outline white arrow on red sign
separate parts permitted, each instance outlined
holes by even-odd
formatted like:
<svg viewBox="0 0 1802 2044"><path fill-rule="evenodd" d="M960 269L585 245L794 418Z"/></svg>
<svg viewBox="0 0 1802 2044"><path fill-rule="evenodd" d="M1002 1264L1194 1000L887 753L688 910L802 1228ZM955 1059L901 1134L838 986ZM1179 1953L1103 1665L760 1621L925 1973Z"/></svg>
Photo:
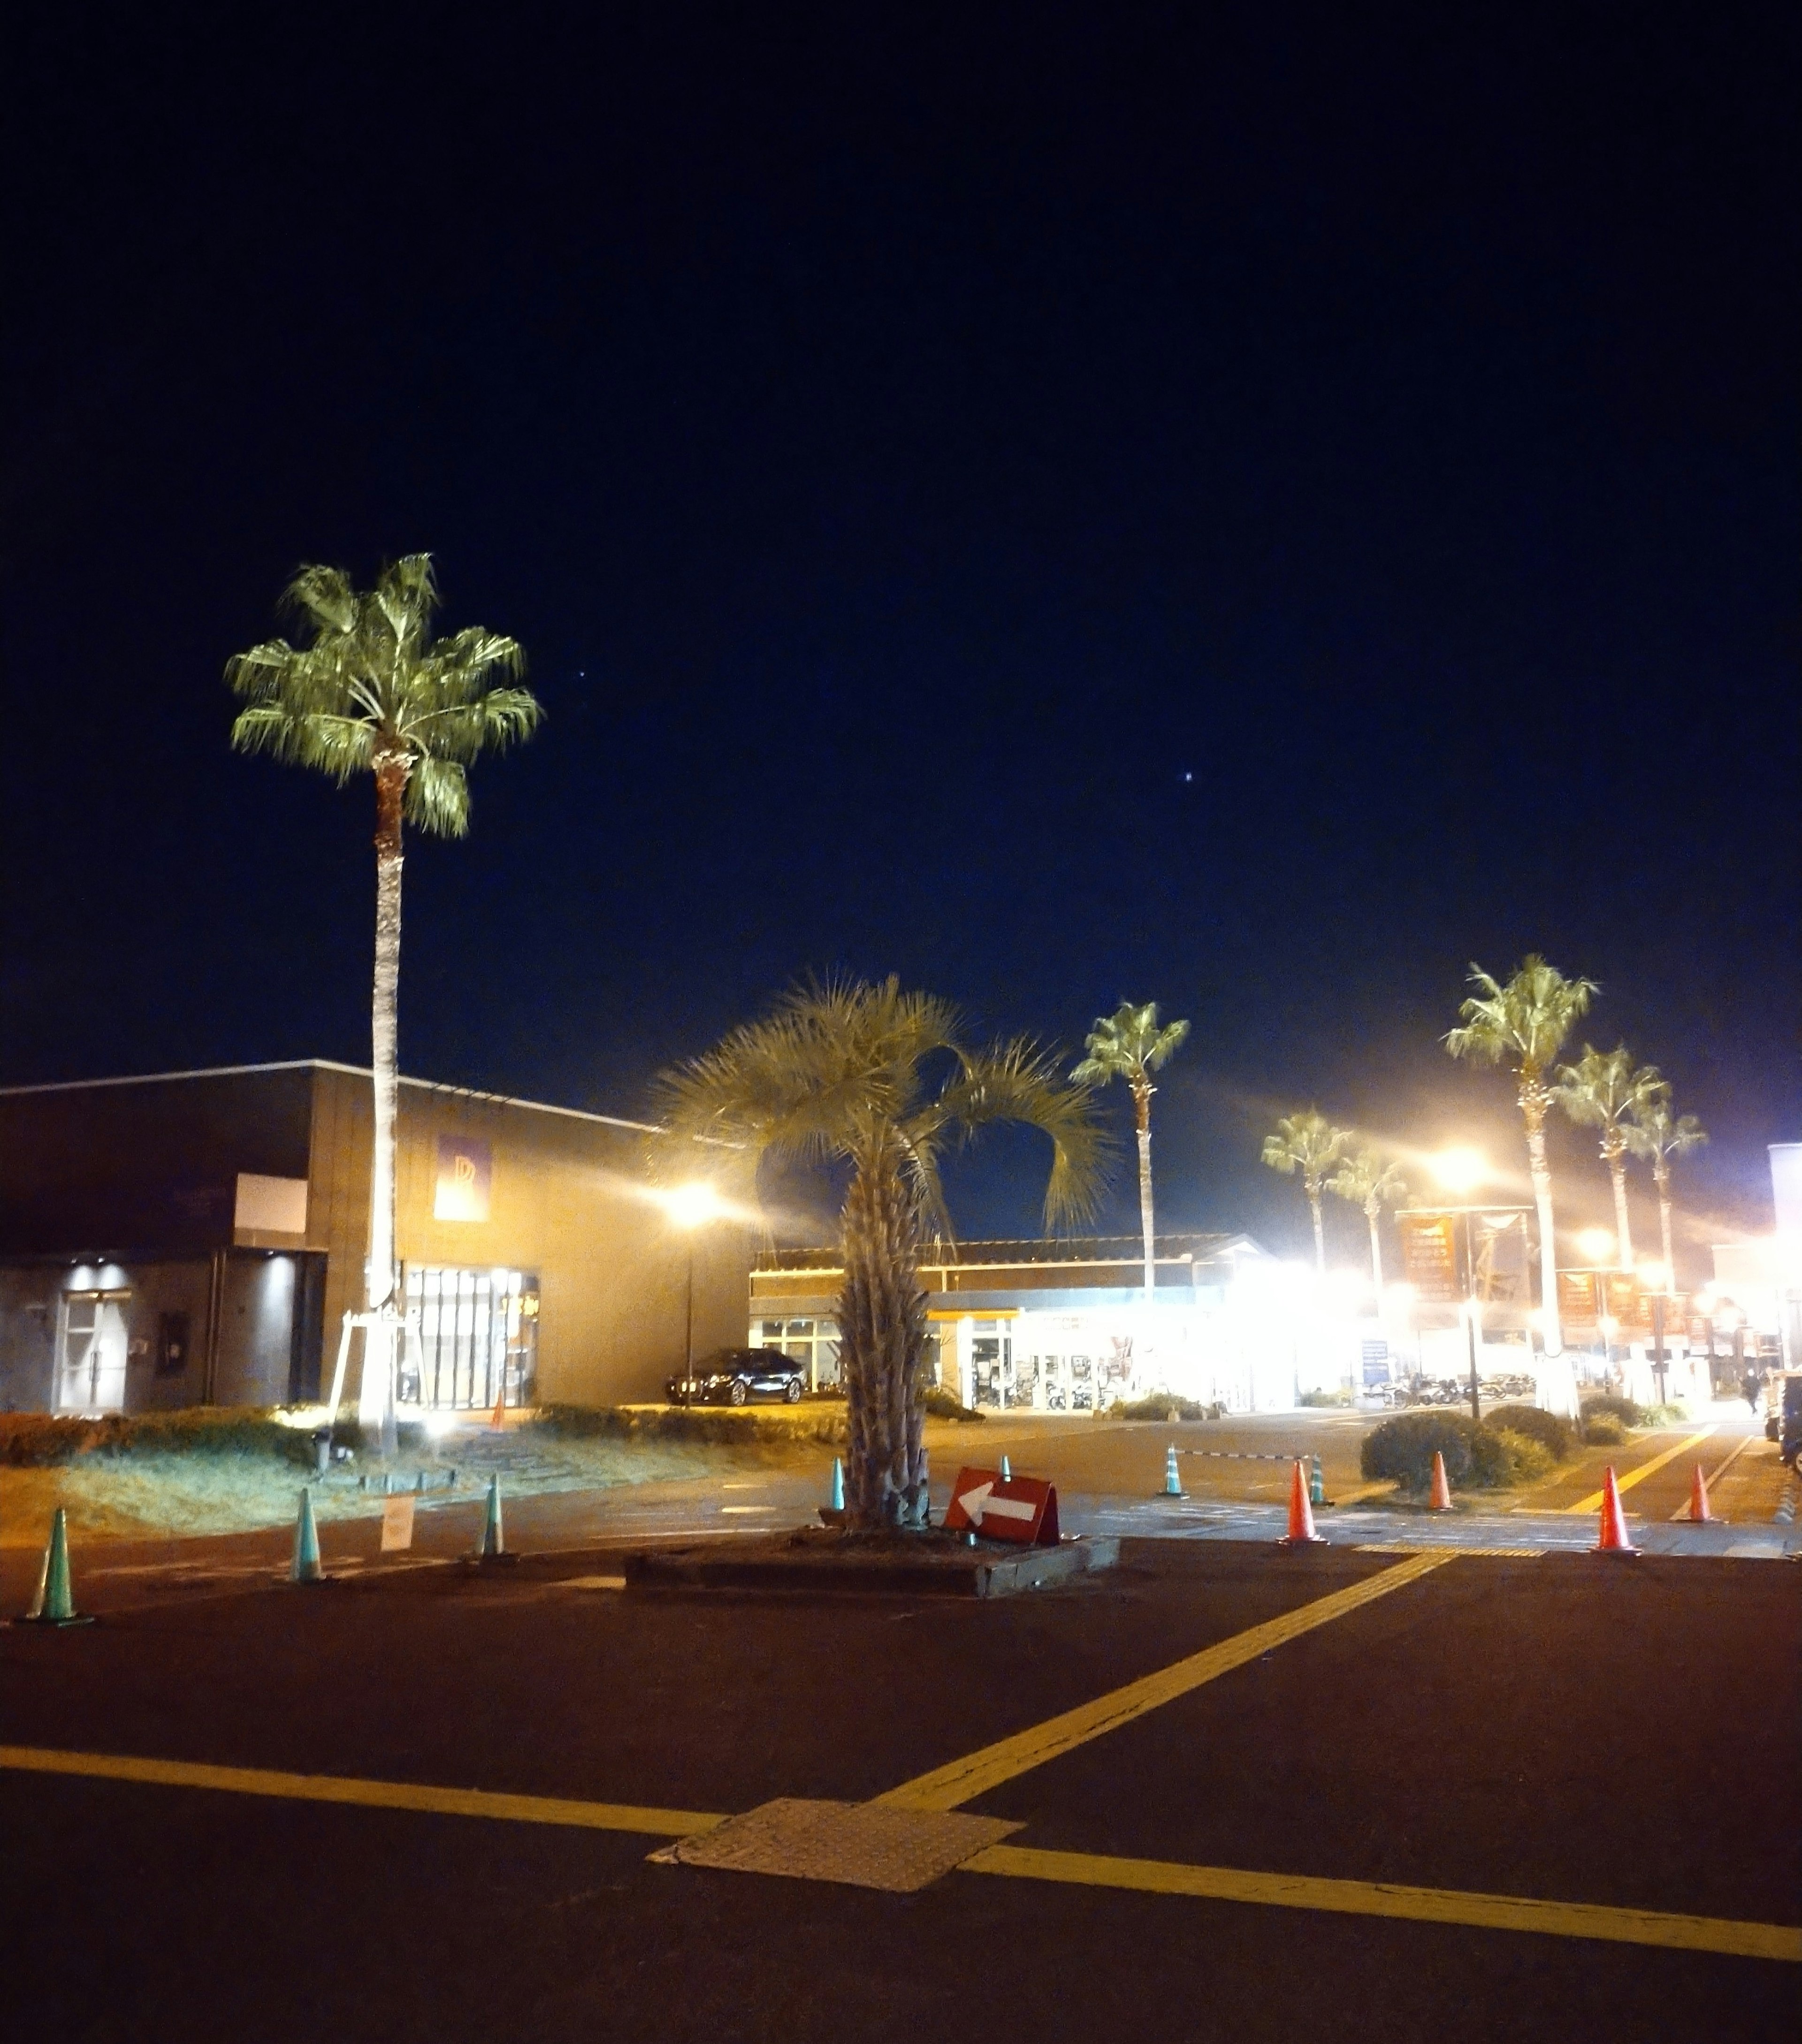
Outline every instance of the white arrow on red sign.
<svg viewBox="0 0 1802 2044"><path fill-rule="evenodd" d="M987 1481L959 1496L956 1501L974 1525L980 1525L986 1516L1025 1521L1033 1520L1040 1508L1038 1504L1024 1500L993 1496L993 1483Z"/></svg>

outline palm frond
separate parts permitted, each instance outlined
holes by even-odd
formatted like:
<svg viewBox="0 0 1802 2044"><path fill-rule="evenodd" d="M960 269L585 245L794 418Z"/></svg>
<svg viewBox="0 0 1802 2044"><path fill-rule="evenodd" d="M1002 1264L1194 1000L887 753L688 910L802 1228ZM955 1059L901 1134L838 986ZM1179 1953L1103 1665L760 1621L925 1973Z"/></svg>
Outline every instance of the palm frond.
<svg viewBox="0 0 1802 2044"><path fill-rule="evenodd" d="M1181 1019L1159 1028L1156 1002L1139 1005L1123 1001L1112 1016L1097 1018L1085 1040L1085 1057L1072 1070L1070 1078L1085 1085L1101 1085L1120 1076L1135 1084L1143 1085L1148 1073L1161 1069L1189 1035L1190 1024Z"/></svg>
<svg viewBox="0 0 1802 2044"><path fill-rule="evenodd" d="M1544 1070L1556 1055L1574 1022L1587 1012L1590 999L1601 989L1587 978L1569 979L1537 954L1527 955L1505 986L1473 962L1468 981L1478 991L1460 1005L1461 1024L1450 1031L1443 1040L1450 1055L1478 1063L1496 1064L1507 1062L1535 1074Z"/></svg>

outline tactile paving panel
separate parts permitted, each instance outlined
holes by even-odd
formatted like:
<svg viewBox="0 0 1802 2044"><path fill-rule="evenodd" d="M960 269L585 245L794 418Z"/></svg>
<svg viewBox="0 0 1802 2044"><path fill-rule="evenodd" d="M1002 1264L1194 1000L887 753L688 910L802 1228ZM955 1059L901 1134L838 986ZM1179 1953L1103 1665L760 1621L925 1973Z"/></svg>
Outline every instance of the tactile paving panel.
<svg viewBox="0 0 1802 2044"><path fill-rule="evenodd" d="M1019 1823L993 1818L820 1800L778 1799L654 1854L654 1861L840 1883L903 1894L922 1889L982 1850L1021 1828Z"/></svg>

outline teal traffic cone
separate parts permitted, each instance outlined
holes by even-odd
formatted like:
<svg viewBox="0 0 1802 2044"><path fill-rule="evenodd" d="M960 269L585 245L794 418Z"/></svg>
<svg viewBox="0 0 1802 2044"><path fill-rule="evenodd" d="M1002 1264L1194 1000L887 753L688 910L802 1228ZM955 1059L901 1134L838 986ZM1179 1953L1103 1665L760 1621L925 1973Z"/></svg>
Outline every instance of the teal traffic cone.
<svg viewBox="0 0 1802 2044"><path fill-rule="evenodd" d="M1311 1504L1325 1504L1323 1468L1318 1454L1311 1458L1309 1480L1309 1500Z"/></svg>
<svg viewBox="0 0 1802 2044"><path fill-rule="evenodd" d="M1006 1482L1012 1481L1011 1463L1009 1456L1004 1452L1000 1459L1000 1476L1002 1481Z"/></svg>
<svg viewBox="0 0 1802 2044"><path fill-rule="evenodd" d="M1163 1495L1169 1497L1181 1497L1185 1495L1181 1483L1177 1450L1174 1443L1167 1447Z"/></svg>
<svg viewBox="0 0 1802 2044"><path fill-rule="evenodd" d="M842 1460L836 1456L832 1468L829 1484L828 1510L841 1512L846 1508Z"/></svg>
<svg viewBox="0 0 1802 2044"><path fill-rule="evenodd" d="M35 1594L23 1621L58 1627L92 1623L90 1617L77 1612L73 1604L65 1510L60 1507L56 1509Z"/></svg>
<svg viewBox="0 0 1802 2044"><path fill-rule="evenodd" d="M290 1569L290 1581L298 1584L317 1584L326 1580L321 1562L310 1487L302 1488Z"/></svg>
<svg viewBox="0 0 1802 2044"><path fill-rule="evenodd" d="M517 1558L505 1548L499 1475L492 1475L487 1493L484 1525L481 1545L475 1558L480 1562L512 1562Z"/></svg>

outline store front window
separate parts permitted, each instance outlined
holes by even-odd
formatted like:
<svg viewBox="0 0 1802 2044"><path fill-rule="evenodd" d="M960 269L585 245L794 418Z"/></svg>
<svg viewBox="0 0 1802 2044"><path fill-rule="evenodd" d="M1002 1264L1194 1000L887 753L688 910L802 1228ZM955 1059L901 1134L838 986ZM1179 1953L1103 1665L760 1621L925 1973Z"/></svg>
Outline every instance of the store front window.
<svg viewBox="0 0 1802 2044"><path fill-rule="evenodd" d="M748 1344L753 1347L775 1348L807 1366L810 1389L836 1388L841 1379L840 1347L836 1322L828 1318L793 1318L784 1320L767 1319L751 1323Z"/></svg>
<svg viewBox="0 0 1802 2044"><path fill-rule="evenodd" d="M412 1338L405 1342L398 1377L400 1404L437 1410L489 1409L501 1397L509 1408L535 1402L540 1295L537 1274L501 1268L408 1267L405 1277L406 1312Z"/></svg>

